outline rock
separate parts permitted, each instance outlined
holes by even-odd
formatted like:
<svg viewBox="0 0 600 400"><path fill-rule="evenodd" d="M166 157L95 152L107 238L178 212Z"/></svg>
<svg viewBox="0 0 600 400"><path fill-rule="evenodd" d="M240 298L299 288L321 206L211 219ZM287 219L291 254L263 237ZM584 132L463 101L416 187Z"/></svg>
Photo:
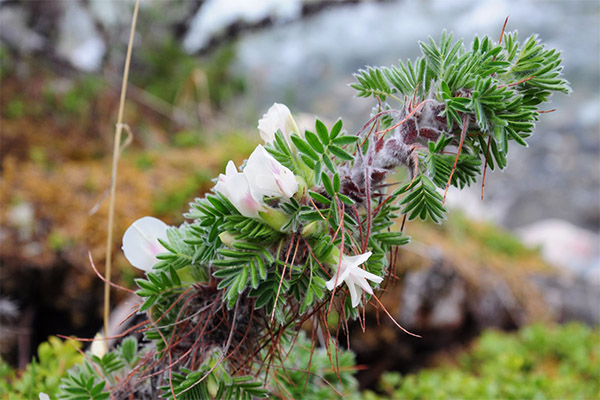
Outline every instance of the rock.
<svg viewBox="0 0 600 400"><path fill-rule="evenodd" d="M431 258L430 266L422 260L416 269L412 260L401 261L403 266L407 261L413 266L409 269L399 266L396 272L399 280L385 289L386 293L380 297L385 307L397 322L410 332L421 335L419 339L408 335L396 327L381 309L367 308L365 333L356 321L350 326L351 348L357 355L358 363L370 366L356 375L364 388L376 383L380 374L391 369L405 373L426 366L433 356L465 346L482 331L489 328L512 330L534 321L547 320L562 322L577 320L593 325L600 323L600 285L578 279L566 279L558 270L554 272L550 269L533 272L513 259L515 265L500 268L478 262L475 270L470 267L465 268L444 251L427 247L421 254ZM473 260L464 260L465 265Z"/></svg>
<svg viewBox="0 0 600 400"><path fill-rule="evenodd" d="M24 202L10 208L7 212L7 220L10 225L16 228L19 239L24 242L28 242L33 238L35 218L33 205L30 203Z"/></svg>
<svg viewBox="0 0 600 400"><path fill-rule="evenodd" d="M65 11L60 21L59 28L59 37L57 47L58 54L66 59L74 66L79 69L87 72L96 71L101 67L103 58L106 51L106 45L95 27L94 22L88 11L81 6L78 2L67 2Z"/></svg>
<svg viewBox="0 0 600 400"><path fill-rule="evenodd" d="M46 43L46 39L44 37L27 26L27 15L23 9L15 7L4 6L0 8L0 39L11 47L24 54L28 54L35 51L41 50Z"/></svg>
<svg viewBox="0 0 600 400"><path fill-rule="evenodd" d="M531 246L539 246L543 257L547 262L572 272L579 276L592 280L600 285L600 235L591 231L581 228L567 221L556 219L546 219L523 227L517 230L518 236L527 244Z"/></svg>
<svg viewBox="0 0 600 400"><path fill-rule="evenodd" d="M451 266L445 265L440 261L430 268L421 269L408 273L404 281L404 287L400 320L407 328L419 331L434 329L456 329L464 322L466 303L466 283Z"/></svg>
<svg viewBox="0 0 600 400"><path fill-rule="evenodd" d="M568 279L549 276L536 276L531 279L539 289L543 296L548 307L553 315L553 319L562 323L570 321L582 321L593 326L600 323L600 284L579 279Z"/></svg>

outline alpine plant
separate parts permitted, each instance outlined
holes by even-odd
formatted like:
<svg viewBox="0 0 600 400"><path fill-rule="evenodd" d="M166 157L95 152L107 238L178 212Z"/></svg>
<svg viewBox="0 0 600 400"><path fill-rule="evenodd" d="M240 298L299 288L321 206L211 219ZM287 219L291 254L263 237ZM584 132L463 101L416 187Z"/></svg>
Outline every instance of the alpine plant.
<svg viewBox="0 0 600 400"><path fill-rule="evenodd" d="M516 33L507 33L497 42L488 37L475 37L469 48L444 31L439 42L420 43L422 57L390 67L369 67L358 71L351 85L360 97L372 98L375 107L361 128L347 130L341 119L329 126L317 119L313 129L300 130L287 106L275 103L257 123L262 142L239 168L231 160L209 194L192 202L183 225L171 228L155 218L144 217L133 223L123 237L123 251L132 265L145 271L145 277L136 281L141 302L138 311L146 320L129 333L141 337L140 344L129 341L101 357L92 355L63 381L61 398L72 399L82 393L94 399L111 398L292 398L300 387L309 392L324 384L311 376L322 372L310 362L314 351L325 351L335 372L323 390L342 395L356 388L349 368L339 368L353 363L350 353L339 348L335 336L340 330L327 324L334 319L345 329L345 321L360 318L364 307L382 307L377 291L391 272L390 253L410 240L400 229L403 219L429 219L439 224L445 217L444 196L450 186L461 188L473 184L486 169L506 168L510 141L525 146L541 113L540 107L554 91L569 93L568 83L562 78L560 52L545 47L535 35L520 43ZM309 330L303 346L295 346L301 326Z"/></svg>

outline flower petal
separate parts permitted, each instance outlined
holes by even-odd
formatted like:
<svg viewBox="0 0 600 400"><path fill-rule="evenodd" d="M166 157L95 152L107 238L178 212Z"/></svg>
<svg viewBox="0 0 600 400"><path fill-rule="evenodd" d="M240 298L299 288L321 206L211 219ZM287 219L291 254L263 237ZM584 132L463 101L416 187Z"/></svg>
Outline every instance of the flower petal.
<svg viewBox="0 0 600 400"><path fill-rule="evenodd" d="M166 250L159 242L158 239L167 240L166 232L168 227L164 222L156 218L147 216L136 220L126 231L123 237L123 242L122 249L128 261L135 267L148 272L157 261L156 255Z"/></svg>
<svg viewBox="0 0 600 400"><path fill-rule="evenodd" d="M369 294L373 294L373 292L372 288L364 278L360 277L355 274L354 276L353 274L351 281L356 285L360 287L366 292Z"/></svg>
<svg viewBox="0 0 600 400"><path fill-rule="evenodd" d="M264 209L264 206L260 199L252 192L248 181L246 177L243 173L238 172L233 161L229 161L226 168L226 175L220 174L219 179L213 190L222 194L231 202L242 215L252 218L258 218L258 212Z"/></svg>
<svg viewBox="0 0 600 400"><path fill-rule="evenodd" d="M355 272L354 271L354 276L367 279L377 284L381 283L383 280L383 278L379 276L369 272L361 268L357 268Z"/></svg>
<svg viewBox="0 0 600 400"><path fill-rule="evenodd" d="M355 307L360 304L362 292L358 289L361 289L369 294L373 295L373 289L367 281L367 279L379 284L384 279L361 268L360 265L367 261L372 254L372 251L354 256L348 256L342 255L341 262L335 266L336 273L330 280L326 282L326 286L329 290L333 290L334 286L338 286L345 282L350 293L352 306Z"/></svg>
<svg viewBox="0 0 600 400"><path fill-rule="evenodd" d="M353 283L348 283L347 281L347 285L351 296L351 301L352 307L357 307L361 300L361 296L356 287Z"/></svg>
<svg viewBox="0 0 600 400"><path fill-rule="evenodd" d="M281 164L272 156L267 151L262 145L258 145L249 158L243 172L248 180L249 184L256 197L262 198L262 196L283 197L289 198L293 196L298 189L298 184L294 175L291 170Z"/></svg>
<svg viewBox="0 0 600 400"><path fill-rule="evenodd" d="M344 256L343 258L343 262L352 266L357 267L362 264L368 260L372 254L372 253L373 252L369 251L368 252L354 256Z"/></svg>
<svg viewBox="0 0 600 400"><path fill-rule="evenodd" d="M265 143L273 143L277 130L281 130L286 140L290 146L292 145L290 138L291 133L297 130L295 122L288 107L282 104L274 103L258 122L258 127L261 138L263 139Z"/></svg>

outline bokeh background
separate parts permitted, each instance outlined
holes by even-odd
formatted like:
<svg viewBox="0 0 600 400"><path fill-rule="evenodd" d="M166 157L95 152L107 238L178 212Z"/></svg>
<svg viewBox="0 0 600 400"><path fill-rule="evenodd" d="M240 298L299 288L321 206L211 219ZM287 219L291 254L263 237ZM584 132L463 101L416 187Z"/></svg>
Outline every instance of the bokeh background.
<svg viewBox="0 0 600 400"><path fill-rule="evenodd" d="M134 48L125 118L134 135L133 143L124 151L119 170L115 237L115 281L130 287L138 273L129 266L119 250L122 233L131 222L144 215L155 215L174 225L182 222L187 203L212 188L212 181L229 159L241 162L258 142L257 121L274 101L287 104L300 122L308 124L317 116L330 123L342 116L349 131L355 131L367 120L373 103L353 96L352 73L367 65L389 65L419 55L418 40L438 39L444 28L469 44L475 34L497 38L508 15L507 31L518 30L521 40L538 33L547 46L562 49L565 77L572 83L572 95L554 95L538 125L529 148L511 147L507 171L487 173L485 201L480 201L480 185L449 195L449 205L456 210L443 227L411 222L406 229L415 239L398 257L399 285L385 296L389 308L404 325L429 336L417 343L371 317L373 329L354 333L352 347L369 369L358 373L362 387L374 387L383 370L412 371L455 356L487 327L514 329L538 320L562 322L573 319L595 325L600 317L600 2L592 1L429 0L425 1L295 0L142 0ZM102 271L106 231L107 203L113 135L133 0L0 0L0 106L1 209L0 352L11 365L23 368L32 358L39 343L56 334L90 337L100 328L103 285L90 268L87 251ZM115 293L114 306L126 301L125 294Z"/></svg>

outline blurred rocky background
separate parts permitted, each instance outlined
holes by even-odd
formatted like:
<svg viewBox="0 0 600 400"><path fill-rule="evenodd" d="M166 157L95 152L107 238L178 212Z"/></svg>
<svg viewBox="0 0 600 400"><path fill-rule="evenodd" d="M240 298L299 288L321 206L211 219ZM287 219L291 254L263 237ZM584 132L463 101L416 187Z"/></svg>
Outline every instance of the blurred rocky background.
<svg viewBox="0 0 600 400"><path fill-rule="evenodd" d="M507 171L487 173L485 201L480 200L480 182L469 190L449 194L449 205L457 209L443 226L411 222L406 227L414 242L394 255L397 278L387 289L385 304L400 323L426 337L418 342L400 333L384 316L372 314L365 335L355 326L352 345L360 362L372 366L359 374L363 386L373 385L384 370L409 371L429 364L437 353L463 347L485 327L513 329L536 320L555 321L578 320L597 325L600 317L600 112L600 4L596 1L494 1L226 0L142 1L135 43L125 118L135 137L123 155L119 170L115 238L116 281L130 287L136 275L119 251L121 234L132 221L144 215L155 215L172 224L180 223L188 202L211 188L212 180L232 157L237 163L247 156L258 140L256 122L273 102L284 102L300 118L344 119L347 130L357 130L368 117L372 103L353 97L352 73L366 65L389 65L419 55L418 40L437 39L444 28L469 42L474 33L498 38L505 18L509 16L507 31L518 30L521 40L537 32L548 46L563 49L564 73L574 89L570 96L555 95L546 107L557 111L542 115L528 149L512 146ZM113 134L133 0L69 0L36 1L0 0L1 191L0 352L14 365L25 366L39 342L56 333L92 337L101 324L103 285L89 266L88 250L101 271L104 264L107 202ZM124 294L115 294L115 305L125 300Z"/></svg>

